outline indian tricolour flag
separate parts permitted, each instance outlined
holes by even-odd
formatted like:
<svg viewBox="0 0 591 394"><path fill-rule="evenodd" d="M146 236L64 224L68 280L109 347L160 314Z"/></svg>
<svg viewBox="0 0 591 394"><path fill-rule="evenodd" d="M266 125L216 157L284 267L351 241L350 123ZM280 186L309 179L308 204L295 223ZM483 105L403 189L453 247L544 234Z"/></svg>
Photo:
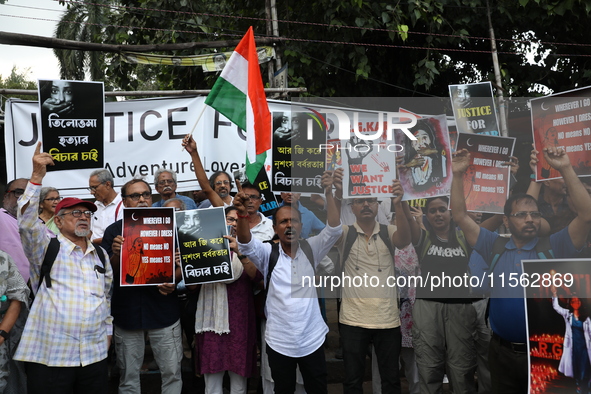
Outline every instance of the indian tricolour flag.
<svg viewBox="0 0 591 394"><path fill-rule="evenodd" d="M245 131L247 136L246 173L248 179L252 184L263 165L266 158L266 151L271 148L271 117L263 86L252 27L250 27L246 34L235 49L229 60L226 64L207 98L205 103L224 115L231 121Z"/></svg>

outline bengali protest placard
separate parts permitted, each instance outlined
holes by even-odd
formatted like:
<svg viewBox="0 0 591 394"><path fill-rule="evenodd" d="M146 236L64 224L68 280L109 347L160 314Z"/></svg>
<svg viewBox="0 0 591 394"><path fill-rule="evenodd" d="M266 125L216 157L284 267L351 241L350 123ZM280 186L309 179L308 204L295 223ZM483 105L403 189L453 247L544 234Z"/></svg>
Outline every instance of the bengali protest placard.
<svg viewBox="0 0 591 394"><path fill-rule="evenodd" d="M48 167L48 171L54 171L91 168L103 168L104 164L103 132L104 128L104 88L102 82L91 82L56 80L39 80L39 111L41 119L41 128L43 139L43 150L51 155L55 165Z"/></svg>
<svg viewBox="0 0 591 394"><path fill-rule="evenodd" d="M543 148L550 147L562 147L566 152L577 175L582 176L591 176L591 88L588 87L530 100L534 146L539 153L536 175L537 181L562 177L560 173L549 165L543 157Z"/></svg>
<svg viewBox="0 0 591 394"><path fill-rule="evenodd" d="M451 187L451 148L445 115L431 116L421 116L414 114L418 119L416 125L409 130L417 140L412 140L400 130L396 130L396 141L403 148L398 154L398 175L405 192L402 200L411 200L421 198L427 198L445 195L449 195ZM412 113L401 108L400 112Z"/></svg>
<svg viewBox="0 0 591 394"><path fill-rule="evenodd" d="M466 149L470 152L471 163L464 175L464 194L468 211L488 213L503 213L504 205L509 193L510 167L504 164L513 153L516 138L458 133L457 150Z"/></svg>
<svg viewBox="0 0 591 394"><path fill-rule="evenodd" d="M272 112L273 124L272 165L271 169L273 185L271 190L278 192L322 193L320 180L325 168L325 152L320 148L326 144L326 125L320 121L326 119L320 113L318 117L309 107L305 112L294 109L292 111Z"/></svg>
<svg viewBox="0 0 591 394"><path fill-rule="evenodd" d="M177 229L181 260L182 274L186 285L216 282L233 279L231 264L229 245L227 240L223 236L228 234L223 206L218 208L200 209L176 212Z"/></svg>
<svg viewBox="0 0 591 394"><path fill-rule="evenodd" d="M122 244L120 267L121 276L120 281L120 286L157 285L167 283L174 283L174 231L174 208L151 208L123 208L123 236L126 241Z"/></svg>
<svg viewBox="0 0 591 394"><path fill-rule="evenodd" d="M496 136L500 135L491 82L480 82L482 83L467 84L449 85L450 99L451 97L453 111L456 122L456 128L459 133L471 133L484 134Z"/></svg>
<svg viewBox="0 0 591 394"><path fill-rule="evenodd" d="M591 370L589 359L588 339L591 335L591 317L589 313L591 306L591 259L553 259L551 260L526 260L522 261L523 275L515 277L525 289L526 320L530 376L529 381L529 393L551 394L587 392Z"/></svg>

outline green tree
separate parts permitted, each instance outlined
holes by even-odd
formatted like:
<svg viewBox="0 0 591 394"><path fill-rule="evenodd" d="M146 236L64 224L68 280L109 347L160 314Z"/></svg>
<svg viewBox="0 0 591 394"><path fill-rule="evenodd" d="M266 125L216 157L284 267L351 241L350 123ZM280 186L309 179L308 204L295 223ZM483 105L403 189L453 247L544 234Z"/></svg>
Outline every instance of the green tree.
<svg viewBox="0 0 591 394"><path fill-rule="evenodd" d="M87 42L102 43L104 39L104 27L112 16L109 9L104 6L111 2L104 0L85 0L78 2L67 2L67 9L56 28L55 34L56 38ZM80 51L60 49L55 49L54 52L58 60L60 69L61 79L84 80L87 74L92 81L105 81L105 55L97 51Z"/></svg>
<svg viewBox="0 0 591 394"><path fill-rule="evenodd" d="M0 76L0 88L5 89L12 89L33 90L37 90L37 82L29 79L29 76L31 72L30 69L19 70L16 66L13 66L10 74L6 77ZM10 97L18 98L27 100L31 100L31 96L19 96L11 95ZM4 107L3 105L0 105L0 109Z"/></svg>
<svg viewBox="0 0 591 394"><path fill-rule="evenodd" d="M408 0L394 3L364 0L289 0L277 3L280 35L288 39L277 44L277 50L289 65L289 86L305 86L311 96L393 96L432 95L447 96L449 84L493 80L486 0ZM530 96L541 89L560 91L590 84L589 47L563 44L586 43L588 34L581 20L591 9L591 0L489 0L499 53L503 87L507 96ZM121 0L107 13L111 26L101 31L106 42L121 44L175 43L238 38L253 24L256 35L265 35L264 0L217 1L159 0ZM124 63L117 55L109 54L106 61L109 80L120 89L139 89L146 84L164 89L195 89L211 87L216 74L205 74L197 67L149 66ZM181 56L215 51L211 50L180 51L164 54Z"/></svg>

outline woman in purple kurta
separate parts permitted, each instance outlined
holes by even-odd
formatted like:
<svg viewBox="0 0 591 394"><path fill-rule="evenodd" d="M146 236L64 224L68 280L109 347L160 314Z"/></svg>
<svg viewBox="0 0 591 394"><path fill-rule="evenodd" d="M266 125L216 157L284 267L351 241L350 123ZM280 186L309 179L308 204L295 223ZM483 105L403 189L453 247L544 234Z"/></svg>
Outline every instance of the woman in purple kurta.
<svg viewBox="0 0 591 394"><path fill-rule="evenodd" d="M252 377L256 372L256 351L257 347L256 336L256 324L253 295L253 285L264 279L257 269L254 279L250 278L245 270L238 280L230 284L226 285L228 298L228 313L230 333L221 335L213 332L205 332L196 335L196 370L204 374L230 371L245 377Z"/></svg>
<svg viewBox="0 0 591 394"><path fill-rule="evenodd" d="M196 338L195 355L196 371L204 375L207 394L222 394L223 390L222 385L225 372L229 372L232 394L241 393L246 393L247 379L256 373L257 349L257 341L253 285L259 282L263 279L262 275L248 258L239 254L235 241L230 243L232 258L232 267L236 280L226 284L220 283L204 284L200 294L200 305L198 304L196 316ZM226 218L228 225L236 225L237 213L235 207L227 207L226 212Z"/></svg>

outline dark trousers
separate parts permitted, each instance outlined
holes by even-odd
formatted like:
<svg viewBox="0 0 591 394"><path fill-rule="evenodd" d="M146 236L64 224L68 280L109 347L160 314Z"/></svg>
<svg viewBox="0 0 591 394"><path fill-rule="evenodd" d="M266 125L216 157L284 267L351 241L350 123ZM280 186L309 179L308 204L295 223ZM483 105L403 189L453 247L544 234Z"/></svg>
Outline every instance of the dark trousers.
<svg viewBox="0 0 591 394"><path fill-rule="evenodd" d="M344 365L345 371L344 394L363 394L362 384L365 372L365 363L369 345L373 343L375 349L381 380L382 394L401 393L401 389L399 373L399 357L401 349L401 332L400 327L389 329L369 329L341 324L340 331L342 340Z"/></svg>
<svg viewBox="0 0 591 394"><path fill-rule="evenodd" d="M108 393L108 365L107 358L103 360L83 367L49 367L43 364L33 363L26 363L27 382L28 394L104 394Z"/></svg>
<svg viewBox="0 0 591 394"><path fill-rule="evenodd" d="M274 381L274 394L294 394L296 385L296 366L299 366L303 378L305 390L307 394L327 394L327 374L325 356L323 346L318 349L309 355L303 357L297 358L286 356L279 353L274 350L267 344L266 348L272 377Z"/></svg>
<svg viewBox="0 0 591 394"><path fill-rule="evenodd" d="M505 394L523 394L528 392L528 381L529 377L528 366L528 358L527 351L516 351L505 344L497 335L493 335L489 347L489 364L492 386L492 393Z"/></svg>

